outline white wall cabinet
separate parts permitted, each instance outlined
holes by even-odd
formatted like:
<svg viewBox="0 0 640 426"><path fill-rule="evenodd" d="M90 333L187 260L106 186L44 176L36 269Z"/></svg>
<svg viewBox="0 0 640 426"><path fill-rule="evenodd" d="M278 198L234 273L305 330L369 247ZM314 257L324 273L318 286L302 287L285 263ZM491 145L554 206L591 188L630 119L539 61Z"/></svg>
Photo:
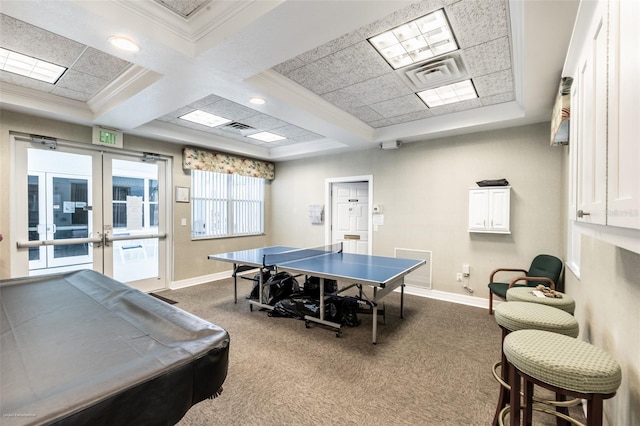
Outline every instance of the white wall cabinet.
<svg viewBox="0 0 640 426"><path fill-rule="evenodd" d="M510 187L485 187L483 188L473 188L469 190L469 232L491 233L510 234Z"/></svg>
<svg viewBox="0 0 640 426"><path fill-rule="evenodd" d="M637 138L640 132L640 83L638 76L640 65L640 51L637 44L640 39L640 1L597 1L581 3L563 75L573 77L569 150L571 159L569 214L579 231L640 254L640 145Z"/></svg>

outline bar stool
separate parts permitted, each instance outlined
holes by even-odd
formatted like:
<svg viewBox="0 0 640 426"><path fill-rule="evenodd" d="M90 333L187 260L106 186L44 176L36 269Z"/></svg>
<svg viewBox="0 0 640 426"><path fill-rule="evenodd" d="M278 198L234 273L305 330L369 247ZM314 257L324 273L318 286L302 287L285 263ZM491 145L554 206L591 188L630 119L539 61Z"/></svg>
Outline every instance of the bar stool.
<svg viewBox="0 0 640 426"><path fill-rule="evenodd" d="M543 330L548 332L560 334L575 338L579 333L579 325L576 319L568 312L542 304L523 302L506 302L498 305L495 310L495 318L502 331L502 342L510 332L528 329ZM501 411L507 406L510 396L509 372L507 360L503 351L501 351L501 360L493 365L492 372L495 378L501 385L499 397L493 422L494 426L498 426ZM568 408L561 406L566 403L560 402L558 409L568 415ZM500 366L500 376L496 371Z"/></svg>
<svg viewBox="0 0 640 426"><path fill-rule="evenodd" d="M524 419L526 425L532 425L532 410L534 409L558 416L574 424L581 425L576 420L555 411L533 406L533 384L564 395L587 400L587 426L602 426L603 400L614 396L621 382L621 369L618 363L603 350L588 343L561 334L540 330L519 330L511 333L504 338L503 351L509 364L511 392L510 397L510 406L504 409L499 424L503 424L505 413L510 412L510 426L520 425L520 379L523 379L524 401Z"/></svg>
<svg viewBox="0 0 640 426"><path fill-rule="evenodd" d="M575 310L575 301L572 297L560 292L555 292L561 296L561 298L541 297L536 296L533 292L536 288L528 287L512 287L507 291L506 296L507 301L513 301L537 303L548 305L565 311L573 315Z"/></svg>

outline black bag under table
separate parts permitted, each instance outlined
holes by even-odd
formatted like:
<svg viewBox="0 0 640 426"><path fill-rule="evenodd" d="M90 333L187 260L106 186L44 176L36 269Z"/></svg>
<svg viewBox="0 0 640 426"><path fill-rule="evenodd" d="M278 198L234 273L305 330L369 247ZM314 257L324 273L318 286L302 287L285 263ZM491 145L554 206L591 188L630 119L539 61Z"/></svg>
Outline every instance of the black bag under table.
<svg viewBox="0 0 640 426"><path fill-rule="evenodd" d="M3 426L40 424L81 425L170 425L177 423L193 405L220 392L228 370L229 335L225 330L169 304L91 270L84 270L67 274L0 280L0 422Z"/></svg>

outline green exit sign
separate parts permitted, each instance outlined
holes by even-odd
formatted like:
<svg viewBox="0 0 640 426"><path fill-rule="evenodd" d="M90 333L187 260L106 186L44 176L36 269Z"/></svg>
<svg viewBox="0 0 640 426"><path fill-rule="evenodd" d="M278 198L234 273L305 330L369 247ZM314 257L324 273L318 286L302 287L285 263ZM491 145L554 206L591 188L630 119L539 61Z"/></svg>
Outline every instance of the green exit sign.
<svg viewBox="0 0 640 426"><path fill-rule="evenodd" d="M99 127L93 127L93 134L92 143L98 145L109 146L119 148L123 148L123 133L116 130Z"/></svg>

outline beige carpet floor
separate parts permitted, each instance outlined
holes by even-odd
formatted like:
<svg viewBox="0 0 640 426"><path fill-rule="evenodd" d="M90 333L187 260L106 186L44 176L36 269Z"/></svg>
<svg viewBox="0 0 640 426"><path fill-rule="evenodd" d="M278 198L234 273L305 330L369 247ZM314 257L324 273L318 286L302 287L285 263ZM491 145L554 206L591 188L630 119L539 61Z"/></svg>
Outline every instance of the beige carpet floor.
<svg viewBox="0 0 640 426"><path fill-rule="evenodd" d="M340 339L330 330L316 325L306 329L304 321L289 318L269 317L266 311L251 310L245 296L250 293L251 282L239 279L239 301L234 305L232 280L228 279L174 291L165 291L159 294L178 302L175 306L225 328L231 336L229 370L222 394L216 399L203 401L190 409L179 425L488 425L493 418L499 387L491 373L491 365L500 357L500 331L493 317L483 309L414 296L405 296L404 320L400 318L400 294L394 292L385 299L386 321L379 317L377 345L371 343L372 315L359 314L361 326L344 328ZM536 412L534 419L535 425L555 425L555 417ZM580 408L574 408L571 413L580 417Z"/></svg>

